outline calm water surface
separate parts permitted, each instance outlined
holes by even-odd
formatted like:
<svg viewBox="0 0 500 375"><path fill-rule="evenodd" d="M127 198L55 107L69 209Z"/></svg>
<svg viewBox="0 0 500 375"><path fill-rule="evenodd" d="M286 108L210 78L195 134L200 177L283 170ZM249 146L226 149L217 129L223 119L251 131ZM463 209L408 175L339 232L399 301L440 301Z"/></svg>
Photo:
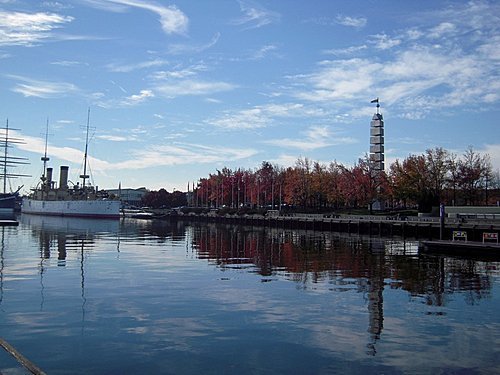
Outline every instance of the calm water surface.
<svg viewBox="0 0 500 375"><path fill-rule="evenodd" d="M463 374L500 373L500 263L438 256L418 256L416 243L341 234L216 225L125 220L112 221L53 218L22 215L19 227L0 227L0 335L48 374L226 374L425 373ZM0 372L4 374L22 374L16 362L2 350L0 354Z"/></svg>

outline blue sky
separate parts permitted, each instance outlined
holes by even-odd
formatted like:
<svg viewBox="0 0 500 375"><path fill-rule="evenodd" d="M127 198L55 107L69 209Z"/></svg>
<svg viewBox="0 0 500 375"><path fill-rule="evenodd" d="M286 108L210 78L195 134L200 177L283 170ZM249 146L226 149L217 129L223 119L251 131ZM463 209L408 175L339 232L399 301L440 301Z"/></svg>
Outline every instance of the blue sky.
<svg viewBox="0 0 500 375"><path fill-rule="evenodd" d="M490 156L495 171L500 167L500 3L493 1L403 1L271 0L267 1L225 0L198 1L128 0L70 0L66 1L0 0L0 119L7 120L27 142L12 153L30 158L31 164L17 170L34 176L15 181L13 185L34 186L41 175L46 123L49 122L48 153L57 176L60 165L70 165L70 179L76 183L81 172L88 107L91 112L90 167L94 183L102 188L139 187L187 190L187 184L226 166L232 169L258 167L264 160L287 167L301 157L326 163L335 160L350 166L369 151L369 124L375 108L369 101L379 96L386 130L386 163L439 146L459 155L469 146Z"/></svg>

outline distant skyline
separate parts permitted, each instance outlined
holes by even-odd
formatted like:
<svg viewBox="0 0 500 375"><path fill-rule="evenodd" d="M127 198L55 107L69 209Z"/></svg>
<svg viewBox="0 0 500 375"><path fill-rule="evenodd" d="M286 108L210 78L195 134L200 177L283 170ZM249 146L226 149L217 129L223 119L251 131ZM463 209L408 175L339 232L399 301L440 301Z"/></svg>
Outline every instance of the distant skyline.
<svg viewBox="0 0 500 375"><path fill-rule="evenodd" d="M0 45L1 83L0 121L6 121L26 143L9 152L29 158L31 164L16 170L33 176L11 181L13 190L24 183L23 193L38 183L42 169L46 125L49 121L48 155L57 180L60 165L70 165L70 180L76 183L82 168L88 107L92 132L89 148L92 182L102 188L137 188L186 190L188 185L223 167L253 169L267 161L287 168L301 156L327 164L334 160L349 166L369 152L370 121L377 108L370 101L379 96L385 123L386 169L393 161L440 146L460 156L470 145L478 152L489 154L495 171L500 169L500 4L496 1L408 1L368 0L352 1L321 0L310 2L295 0L242 1L234 0L194 1L106 0L75 0L61 1L0 0Z"/></svg>

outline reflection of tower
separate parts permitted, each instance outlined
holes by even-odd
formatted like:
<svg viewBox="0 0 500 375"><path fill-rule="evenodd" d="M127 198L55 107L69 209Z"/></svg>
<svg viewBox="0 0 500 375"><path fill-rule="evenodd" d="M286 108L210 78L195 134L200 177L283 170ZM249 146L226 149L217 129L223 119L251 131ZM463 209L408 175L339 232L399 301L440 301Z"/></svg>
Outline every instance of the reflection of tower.
<svg viewBox="0 0 500 375"><path fill-rule="evenodd" d="M374 182L376 187L377 195L379 195L381 191L381 175L384 170L384 122L382 114L380 112L379 97L370 102L372 103L376 103L377 111L372 118L370 130L370 158L371 168L374 173ZM373 204L372 209L377 210L384 210L384 203L377 198Z"/></svg>
<svg viewBox="0 0 500 375"><path fill-rule="evenodd" d="M373 258L371 273L369 277L368 292L368 296L369 326L368 330L371 340L367 346L369 355L376 355L376 343L380 338L383 328L384 313L383 302L384 279L385 273L384 263L385 245L383 240L370 239L370 248Z"/></svg>

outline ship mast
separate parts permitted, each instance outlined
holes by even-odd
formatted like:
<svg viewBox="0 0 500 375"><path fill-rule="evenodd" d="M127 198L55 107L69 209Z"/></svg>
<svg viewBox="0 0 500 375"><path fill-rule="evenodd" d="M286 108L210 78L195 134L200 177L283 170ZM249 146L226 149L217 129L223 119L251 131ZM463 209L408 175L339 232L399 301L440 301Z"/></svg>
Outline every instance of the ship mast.
<svg viewBox="0 0 500 375"><path fill-rule="evenodd" d="M83 174L79 176L82 180L82 188L85 189L86 187L86 181L89 177L89 175L87 175L87 168L88 148L89 129L90 119L90 107L88 110L87 124L86 129L86 141L85 146L84 161L84 165Z"/></svg>
<svg viewBox="0 0 500 375"><path fill-rule="evenodd" d="M47 117L46 128L45 141L44 156L40 157L43 162L43 169L42 182L45 183L46 177L47 163L50 159L48 156L47 158L48 139L48 132L49 124L49 120Z"/></svg>
<svg viewBox="0 0 500 375"><path fill-rule="evenodd" d="M7 179L11 178L22 177L30 177L29 175L10 173L8 170L9 167L14 167L21 164L28 164L26 161L27 159L23 157L16 157L8 155L8 148L13 146L11 144L24 144L23 140L16 138L9 138L9 130L20 130L18 129L9 128L9 121L7 118L5 127L0 129L5 132L2 136L2 138L0 142L0 146L4 148L4 152L0 159L0 164L2 167L2 171L1 178L3 178L3 193L6 194L7 192Z"/></svg>
<svg viewBox="0 0 500 375"><path fill-rule="evenodd" d="M7 173L7 164L8 140L8 135L9 123L7 118L6 122L4 146L4 153L3 162L4 160L3 167L3 191L4 195L6 193Z"/></svg>

